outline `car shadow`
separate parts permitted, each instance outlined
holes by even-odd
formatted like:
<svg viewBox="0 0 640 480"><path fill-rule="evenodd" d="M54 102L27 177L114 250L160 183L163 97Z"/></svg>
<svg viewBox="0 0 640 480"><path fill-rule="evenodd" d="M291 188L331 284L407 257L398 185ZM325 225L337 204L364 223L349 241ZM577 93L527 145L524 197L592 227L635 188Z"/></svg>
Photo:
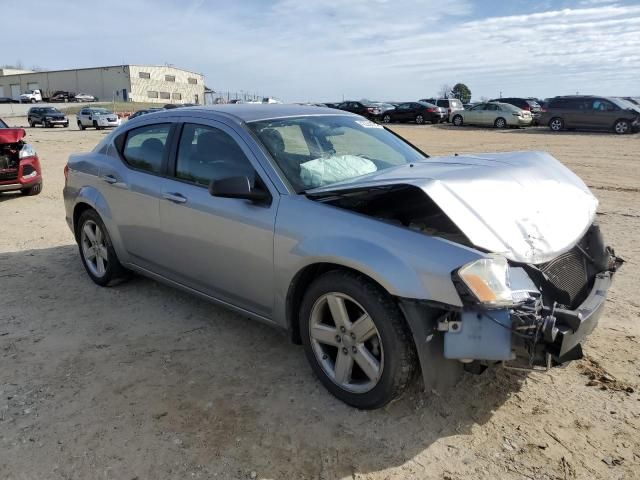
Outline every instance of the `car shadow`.
<svg viewBox="0 0 640 480"><path fill-rule="evenodd" d="M130 281L108 289L92 284L82 267L75 244L50 248L0 253L0 352L7 352L0 373L0 384L14 384L14 395L45 388L51 399L33 403L38 412L37 435L43 450L50 449L61 464L72 464L76 456L91 454L91 469L108 469L117 477L131 476L130 465L137 465L136 475L147 477L164 465L199 464L205 472L215 472L221 458L243 478L249 470L259 472L260 478L337 478L380 471L412 461L435 442L456 435L470 434L475 426L487 423L498 408L519 390L526 376L519 372L493 368L478 376L467 374L450 390L424 392L419 379L401 399L377 411L358 411L333 398L313 376L301 347L292 344L283 332L145 278L134 276ZM6 428L19 428L9 421Z"/></svg>

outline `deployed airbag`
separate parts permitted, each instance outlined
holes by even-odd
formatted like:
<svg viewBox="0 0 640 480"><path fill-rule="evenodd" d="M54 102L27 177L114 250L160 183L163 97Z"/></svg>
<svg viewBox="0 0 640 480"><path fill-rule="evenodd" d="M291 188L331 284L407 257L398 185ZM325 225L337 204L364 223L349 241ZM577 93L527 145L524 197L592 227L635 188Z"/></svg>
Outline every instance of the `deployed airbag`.
<svg viewBox="0 0 640 480"><path fill-rule="evenodd" d="M305 188L315 188L372 173L377 171L376 165L371 161L363 157L350 155L337 155L335 156L318 158L301 164L300 166L301 172L300 176Z"/></svg>

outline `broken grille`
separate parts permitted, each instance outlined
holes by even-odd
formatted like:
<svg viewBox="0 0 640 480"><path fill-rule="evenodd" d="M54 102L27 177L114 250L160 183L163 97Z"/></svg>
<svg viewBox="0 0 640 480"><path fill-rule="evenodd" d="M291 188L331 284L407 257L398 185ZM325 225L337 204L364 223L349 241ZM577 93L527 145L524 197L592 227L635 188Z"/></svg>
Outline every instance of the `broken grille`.
<svg viewBox="0 0 640 480"><path fill-rule="evenodd" d="M588 287L589 280L585 256L580 252L578 248L574 248L541 266L540 269L554 286L566 294L566 298L561 303L567 302L566 306L574 308L581 302Z"/></svg>

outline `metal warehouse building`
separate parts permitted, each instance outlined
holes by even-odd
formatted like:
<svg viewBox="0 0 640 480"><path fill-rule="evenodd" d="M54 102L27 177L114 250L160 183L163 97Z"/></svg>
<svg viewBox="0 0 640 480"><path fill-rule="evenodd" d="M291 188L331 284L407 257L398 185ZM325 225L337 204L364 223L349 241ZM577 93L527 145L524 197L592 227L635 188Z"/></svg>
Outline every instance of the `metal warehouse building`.
<svg viewBox="0 0 640 480"><path fill-rule="evenodd" d="M104 101L126 101L166 103L204 103L204 75L169 66L133 65L118 65L101 67L68 70L32 72L0 69L0 97L10 97L17 100L20 94L30 90L40 89L46 98L58 90L93 95Z"/></svg>

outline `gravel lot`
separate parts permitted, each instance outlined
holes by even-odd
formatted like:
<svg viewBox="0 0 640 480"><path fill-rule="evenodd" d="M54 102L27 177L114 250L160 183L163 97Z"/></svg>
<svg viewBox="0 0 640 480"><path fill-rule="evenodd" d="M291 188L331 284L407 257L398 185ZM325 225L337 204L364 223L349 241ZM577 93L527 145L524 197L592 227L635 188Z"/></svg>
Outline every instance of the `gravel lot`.
<svg viewBox="0 0 640 480"><path fill-rule="evenodd" d="M464 378L454 391L424 393L419 382L402 399L379 411L361 412L345 406L327 393L313 376L300 347L291 345L282 333L141 277L108 290L95 286L84 272L65 220L62 199L63 167L70 152L90 150L106 133L77 130L73 118L69 129L27 128L28 138L39 152L44 171L44 191L37 197L0 194L0 479L158 479L213 478L316 479L496 479L640 478L639 316L640 250L640 135L619 136L603 133L551 133L540 129L500 131L442 126L399 126L397 131L431 154L546 149L583 177L600 200L599 219L609 243L628 261L617 277L604 316L585 349L587 358L551 372L526 374L499 369ZM24 117L7 119L13 125L27 125Z"/></svg>

